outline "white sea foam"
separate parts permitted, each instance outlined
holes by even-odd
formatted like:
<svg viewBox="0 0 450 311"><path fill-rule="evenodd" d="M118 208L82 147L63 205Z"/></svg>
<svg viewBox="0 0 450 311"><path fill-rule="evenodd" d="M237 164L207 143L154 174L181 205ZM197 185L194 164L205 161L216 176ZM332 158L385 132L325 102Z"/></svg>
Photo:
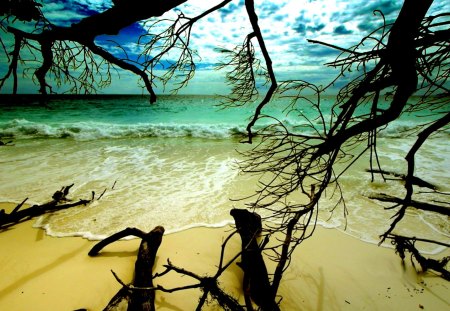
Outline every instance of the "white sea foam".
<svg viewBox="0 0 450 311"><path fill-rule="evenodd" d="M115 124L96 122L82 122L70 123L48 124L33 122L23 119L16 119L0 125L0 137L15 139L54 138L71 138L82 141L101 139L130 138L167 137L192 137L197 138L220 139L245 135L245 126L240 127L232 124L201 124L159 123Z"/></svg>
<svg viewBox="0 0 450 311"><path fill-rule="evenodd" d="M103 190L107 189L102 199L87 206L82 206L60 211L40 219L37 225L46 229L49 234L60 236L76 235L93 239L107 235L129 226L149 230L158 225L164 225L168 233L193 226L215 226L231 221L228 212L231 185L237 177L237 171L233 169L235 159L231 156L232 152L223 153L232 149L233 144L208 140L187 143L180 139L162 140L144 140L124 141L109 147L110 141L98 141L75 143L65 140L57 144L43 146L31 141L17 146L16 152L21 150L32 150L36 155L19 166L16 162L2 163L3 172L14 171L14 175L1 175L0 193L13 197L30 196L40 203L47 201L60 186L75 182L71 192L72 199L89 198L92 189L99 195ZM51 160L43 154L39 156L39 149L48 147L54 151ZM21 181L17 181L17 174L22 175ZM114 189L110 188L117 179Z"/></svg>

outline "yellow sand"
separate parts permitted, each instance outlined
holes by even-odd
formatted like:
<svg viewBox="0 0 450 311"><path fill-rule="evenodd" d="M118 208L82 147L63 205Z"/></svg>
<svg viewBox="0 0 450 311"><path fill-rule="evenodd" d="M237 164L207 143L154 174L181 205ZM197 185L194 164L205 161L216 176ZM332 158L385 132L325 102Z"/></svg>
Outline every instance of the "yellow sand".
<svg viewBox="0 0 450 311"><path fill-rule="evenodd" d="M319 228L313 237L299 247L285 276L279 292L283 297L281 308L285 310L450 310L450 284L431 273L416 275L409 261L404 269L400 260L392 250L365 243L334 230ZM83 308L90 310L102 310L121 286L114 278L110 270L114 270L123 281L129 283L132 278L135 258L139 240L121 241L107 247L98 257L92 258L86 255L95 242L79 238L57 238L46 236L43 230L31 228L33 221L27 221L0 234L0 309L5 311L72 310ZM212 274L219 262L220 246L231 227L216 229L198 228L164 236L157 258L156 271L161 271L168 258L176 265L200 274ZM170 294L156 293L156 310L194 310L201 292L194 289ZM242 274L239 267L234 264L220 279L221 285L238 298ZM173 272L155 282L168 288L195 283L192 279L185 277L181 278ZM226 256L230 258L241 247L237 236L230 243ZM210 306L203 310L217 310Z"/></svg>

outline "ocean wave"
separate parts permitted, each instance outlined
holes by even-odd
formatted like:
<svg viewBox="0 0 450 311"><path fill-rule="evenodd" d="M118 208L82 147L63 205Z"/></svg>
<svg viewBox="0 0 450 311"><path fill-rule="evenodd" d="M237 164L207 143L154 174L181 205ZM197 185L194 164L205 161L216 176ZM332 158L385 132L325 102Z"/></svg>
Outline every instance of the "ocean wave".
<svg viewBox="0 0 450 311"><path fill-rule="evenodd" d="M245 126L239 126L228 124L172 124L164 123L154 124L150 123L124 124L113 124L93 122L62 123L58 124L47 124L29 121L25 119L16 119L0 124L0 138L19 139L48 138L68 138L85 141L87 140L129 138L166 137L188 137L214 139L222 139L226 138L246 135Z"/></svg>
<svg viewBox="0 0 450 311"><path fill-rule="evenodd" d="M392 123L387 127L379 132L377 136L384 138L397 138L416 137L419 132L423 130L423 126L422 128L418 127L424 123L419 123L412 120L406 121L397 121ZM444 129L433 134L430 138L448 138L450 134L450 128L444 128Z"/></svg>
<svg viewBox="0 0 450 311"><path fill-rule="evenodd" d="M218 139L246 136L246 124L239 125L228 123L152 123L147 123L123 124L96 122L50 123L33 122L26 119L16 119L0 123L0 139L24 139L47 138L56 138L71 139L85 141L103 139L138 138L161 137L174 138L191 137L195 138ZM380 138L387 138L391 139L411 137L418 134L410 131L410 125L403 123L398 123L383 130L378 134ZM312 131L306 124L288 119L283 119L282 122L288 129L293 130L302 127L302 131ZM450 134L449 130L445 130L435 134L430 138L448 138ZM254 128L255 133L269 124L267 120L262 120Z"/></svg>

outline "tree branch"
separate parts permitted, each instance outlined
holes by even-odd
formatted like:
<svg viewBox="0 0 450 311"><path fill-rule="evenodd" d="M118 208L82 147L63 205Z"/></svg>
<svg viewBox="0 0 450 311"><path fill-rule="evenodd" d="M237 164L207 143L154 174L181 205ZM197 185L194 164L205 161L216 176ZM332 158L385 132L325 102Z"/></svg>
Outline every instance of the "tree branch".
<svg viewBox="0 0 450 311"><path fill-rule="evenodd" d="M22 203L18 204L12 212L8 214L3 210L0 211L0 229L4 229L21 222L44 214L52 212L69 208L80 205L86 205L92 201L93 197L90 200L82 199L72 203L64 203L71 200L66 197L69 193L70 189L73 185L62 187L62 189L54 193L50 202L45 203L41 205L33 205L25 209L19 210L27 200L26 198Z"/></svg>
<svg viewBox="0 0 450 311"><path fill-rule="evenodd" d="M16 45L19 40L24 38L38 42L41 48L42 62L41 66L34 72L40 86L39 92L44 95L48 94L46 89L50 87L46 80L46 75L53 67L57 70L60 70L54 64L54 52L63 54L67 51L55 49L53 52L52 47L56 41L70 41L78 43L82 46L89 46L93 52L102 57L109 63L129 71L139 76L143 79L146 88L150 94L150 101L153 102L157 99L152 87L152 82L144 71L129 63L118 58L95 45L94 40L97 36L105 34L110 35L115 35L123 28L130 25L135 22L152 17L159 16L183 3L188 0L160 0L148 2L139 0L134 3L128 3L123 1L109 9L101 13L84 18L79 22L68 27L62 27L54 26L39 33L28 33L8 26L8 31L12 33L16 36ZM62 68L56 76L60 78L60 75L70 76L68 65L67 68ZM82 81L85 85L86 90L88 90L88 85L95 81ZM17 66L14 62L14 57L9 69L15 69ZM0 88L9 75L9 74L1 80ZM96 62L91 58L85 62ZM18 51L15 48L14 55L18 55ZM84 79L91 79L91 76L85 76ZM68 80L75 81L77 79L72 78ZM72 60L76 61L76 57Z"/></svg>
<svg viewBox="0 0 450 311"><path fill-rule="evenodd" d="M405 158L408 164L408 169L405 181L405 187L407 192L403 200L396 198L390 198L391 202L396 202L401 205L401 206L389 228L382 236L382 242L386 237L386 236L392 232L398 223L404 216L408 207L411 206L422 209L437 212L446 215L450 215L450 210L446 207L412 201L414 177L415 155L420 148L429 136L450 122L450 113L446 113L448 114L434 122L420 133L419 133L416 141L408 153Z"/></svg>
<svg viewBox="0 0 450 311"><path fill-rule="evenodd" d="M252 143L253 134L252 129L259 117L263 108L271 99L277 87L277 83L274 71L273 72L272 62L264 41L258 22L258 17L255 11L254 4L254 0L246 0L245 4L248 16L262 53L264 58L271 84L266 94L263 99L258 105L251 120L248 124L246 129L248 133L248 143Z"/></svg>
<svg viewBox="0 0 450 311"><path fill-rule="evenodd" d="M450 216L450 209L449 207L432 204L424 202L414 201L416 200L411 200L408 202L403 199L388 195L386 194L380 193L369 196L369 198L384 202L390 202L395 203L402 206L402 209L410 206L421 210L430 211L438 213L443 215ZM391 233L395 226L387 232L387 233ZM398 224L398 221L394 222Z"/></svg>

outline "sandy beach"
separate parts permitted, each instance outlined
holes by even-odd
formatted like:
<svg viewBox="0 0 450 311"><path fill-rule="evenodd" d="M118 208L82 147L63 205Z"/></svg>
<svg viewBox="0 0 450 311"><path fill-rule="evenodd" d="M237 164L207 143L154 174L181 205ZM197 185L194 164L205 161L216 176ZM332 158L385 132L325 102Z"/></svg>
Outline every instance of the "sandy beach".
<svg viewBox="0 0 450 311"><path fill-rule="evenodd" d="M281 285L279 293L283 296L281 310L448 310L450 306L449 283L432 273L416 274L410 262L404 268L393 250L362 242L334 229L318 228L313 237L299 247ZM99 256L92 258L86 254L96 242L76 237L58 238L47 236L43 230L32 228L33 220L19 224L0 234L0 310L18 311L27 310L73 310L84 308L91 310L102 310L121 286L112 275L111 269L125 282L131 282L136 254L139 243L137 239L117 242L104 249ZM212 274L219 262L220 245L232 228L225 227L216 229L198 228L164 236L155 265L156 271L164 271L162 266L170 257L171 263L201 275ZM156 297L156 310L194 310L201 292L194 289L168 294L157 292ZM242 271L234 264L219 280L221 285L240 299ZM156 283L168 288L195 283L195 280L173 274L169 274L160 279L156 279ZM225 258L230 258L241 246L237 236L230 241ZM213 306L208 306L204 310L218 310Z"/></svg>

